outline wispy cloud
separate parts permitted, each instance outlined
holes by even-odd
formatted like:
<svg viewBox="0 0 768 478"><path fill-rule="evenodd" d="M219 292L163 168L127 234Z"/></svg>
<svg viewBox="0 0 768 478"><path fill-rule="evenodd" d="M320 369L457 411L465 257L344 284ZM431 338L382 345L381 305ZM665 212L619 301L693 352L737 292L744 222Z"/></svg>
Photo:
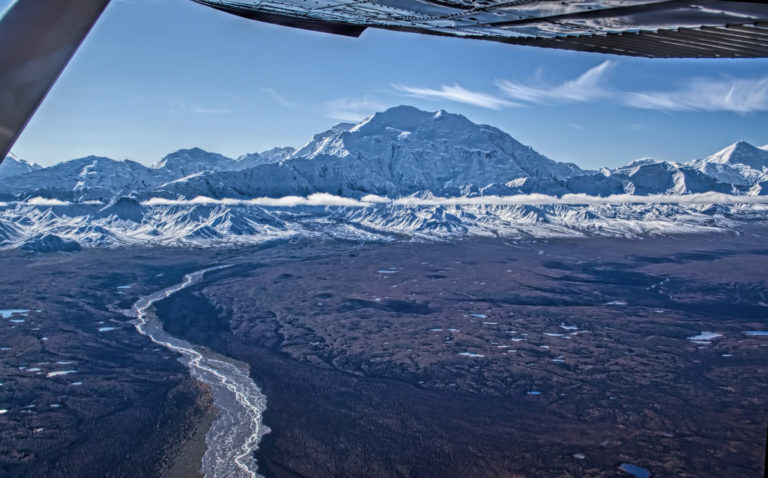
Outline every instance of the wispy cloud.
<svg viewBox="0 0 768 478"><path fill-rule="evenodd" d="M768 111L768 75L754 78L696 78L678 81L677 85L653 90L636 90L625 88L611 82L611 72L620 65L616 60L606 60L573 77L558 82L546 81L540 70L531 78L525 81L502 79L495 81L496 91L487 92L470 90L456 83L435 88L420 87L391 84L392 89L404 96L431 100L448 101L495 110L528 105L555 105L573 103L607 103L618 106L667 112L694 110L744 113ZM373 96L339 98L326 102L327 116L338 120L356 122L387 106ZM579 129L585 127L579 123L570 123L569 127ZM632 125L633 130L644 127Z"/></svg>
<svg viewBox="0 0 768 478"><path fill-rule="evenodd" d="M615 64L612 60L608 60L591 68L576 78L557 84L543 84L538 78L533 81L525 82L506 80L498 80L496 84L504 94L514 100L531 103L544 104L566 102L578 102L591 101L611 96L612 94L605 84L606 77Z"/></svg>
<svg viewBox="0 0 768 478"><path fill-rule="evenodd" d="M216 93L236 103L243 103L244 99L240 96L228 91L218 90L217 89Z"/></svg>
<svg viewBox="0 0 768 478"><path fill-rule="evenodd" d="M190 105L189 107L190 111L195 113L202 114L227 114L232 113L232 110L227 109L223 108L213 108L205 107L197 105Z"/></svg>
<svg viewBox="0 0 768 478"><path fill-rule="evenodd" d="M223 108L214 108L202 106L197 104L180 101L170 101L169 111L173 113L211 114L228 114L232 113L232 110Z"/></svg>
<svg viewBox="0 0 768 478"><path fill-rule="evenodd" d="M384 104L374 97L370 96L362 97L343 97L330 100L325 103L327 116L337 120L351 122L358 122L376 112L387 108Z"/></svg>
<svg viewBox="0 0 768 478"><path fill-rule="evenodd" d="M752 79L716 79L698 78L688 82L678 89L671 91L649 91L624 93L622 100L624 104L637 108L671 111L698 110L713 111L724 111L744 113L762 111L768 111L768 76Z"/></svg>
<svg viewBox="0 0 768 478"><path fill-rule="evenodd" d="M623 90L611 87L607 81L610 72L617 64L609 59L589 69L577 77L558 84L548 84L542 81L539 75L530 82L499 80L495 83L505 95L514 101L531 104L553 104L573 102L591 102L603 100L628 107L662 111L679 111L694 110L736 112L743 113L761 111L768 111L768 76L749 79L727 78L698 78L685 81L677 88L640 91Z"/></svg>
<svg viewBox="0 0 768 478"><path fill-rule="evenodd" d="M285 107L292 108L297 107L297 102L289 98L282 93L272 88L266 87L261 89L268 94L276 103Z"/></svg>
<svg viewBox="0 0 768 478"><path fill-rule="evenodd" d="M491 94L468 90L457 84L451 86L445 85L438 89L411 87L399 85L392 85L393 88L407 96L421 98L447 100L490 109L498 110L504 107L518 106L520 105Z"/></svg>

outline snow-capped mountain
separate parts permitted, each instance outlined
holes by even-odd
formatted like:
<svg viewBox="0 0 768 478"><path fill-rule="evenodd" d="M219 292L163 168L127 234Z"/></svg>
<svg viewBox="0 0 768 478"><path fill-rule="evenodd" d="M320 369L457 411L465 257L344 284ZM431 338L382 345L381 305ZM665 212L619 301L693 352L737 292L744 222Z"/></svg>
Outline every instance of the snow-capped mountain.
<svg viewBox="0 0 768 478"><path fill-rule="evenodd" d="M740 141L723 149L708 157L690 162L690 166L709 176L717 179L722 182L732 184L746 191L762 182L768 181L768 150L764 148L757 148L745 142ZM760 193L757 189L754 193Z"/></svg>
<svg viewBox="0 0 768 478"><path fill-rule="evenodd" d="M387 183L398 192L457 190L467 186L482 187L491 184L503 184L517 179L530 178L561 180L584 173L578 166L550 160L495 127L473 123L463 116L440 111L433 113L406 106L400 106L373 115L360 123L348 128L343 124L317 136L293 155L293 160L302 159L325 163L319 168L336 166L356 172L355 179L371 173L378 184Z"/></svg>
<svg viewBox="0 0 768 478"><path fill-rule="evenodd" d="M710 192L732 193L734 188L732 184L721 182L716 178L708 175L693 167L665 161L655 161L651 159L643 159L609 172L609 177L619 180L622 184L626 193L638 195L661 194L688 194Z"/></svg>
<svg viewBox="0 0 768 478"><path fill-rule="evenodd" d="M583 173L576 165L555 162L516 141L512 137L492 126L475 124L462 115L448 113L442 110L434 113L422 111L409 106L400 106L373 115L360 123L349 128L342 124L318 136L294 154L293 158L320 160L327 158L344 158L343 166L364 167L389 173L387 178L394 184L423 189L461 184L483 185L530 177L565 179Z"/></svg>
<svg viewBox="0 0 768 478"><path fill-rule="evenodd" d="M166 155L162 160L151 167L157 170L165 170L176 178L182 177L209 170L222 171L236 170L239 169L240 162L217 153L208 152L199 148L192 148L190 149L182 149Z"/></svg>
<svg viewBox="0 0 768 478"><path fill-rule="evenodd" d="M375 114L357 125L342 123L318 135L284 161L234 173L213 171L165 185L150 193L165 197L192 197L199 195L214 197L245 197L299 195L322 192L354 197L375 194L393 197L424 191L445 195L463 195L491 185L497 185L497 190L508 193L538 190L547 193L567 192L559 182L584 173L577 165L555 162L543 156L494 127L474 124L463 116L440 111L433 113L406 106L400 106Z"/></svg>
<svg viewBox="0 0 768 478"><path fill-rule="evenodd" d="M159 162L152 166L153 169L165 171L177 179L203 172L213 171L217 172L230 171L238 171L262 165L276 163L287 159L296 151L292 147L278 147L259 153L250 153L233 159L217 153L209 152L199 148L181 149L166 156Z"/></svg>
<svg viewBox="0 0 768 478"><path fill-rule="evenodd" d="M9 154L0 164L0 178L4 178L22 175L42 168L38 164L28 161L11 154Z"/></svg>

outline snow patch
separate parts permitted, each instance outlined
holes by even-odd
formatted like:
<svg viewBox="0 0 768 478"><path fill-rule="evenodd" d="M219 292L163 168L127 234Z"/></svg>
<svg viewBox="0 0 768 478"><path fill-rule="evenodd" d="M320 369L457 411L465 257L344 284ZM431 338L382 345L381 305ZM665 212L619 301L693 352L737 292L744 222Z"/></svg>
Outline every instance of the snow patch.
<svg viewBox="0 0 768 478"><path fill-rule="evenodd" d="M78 372L75 370L62 370L60 371L53 371L46 374L46 377L49 378L66 375Z"/></svg>
<svg viewBox="0 0 768 478"><path fill-rule="evenodd" d="M709 344L711 340L722 337L722 334L706 331L704 331L699 334L694 336L687 337L686 339L695 343L700 344Z"/></svg>
<svg viewBox="0 0 768 478"><path fill-rule="evenodd" d="M0 309L0 315L3 319L7 319L15 315L27 315L30 311L26 309Z"/></svg>

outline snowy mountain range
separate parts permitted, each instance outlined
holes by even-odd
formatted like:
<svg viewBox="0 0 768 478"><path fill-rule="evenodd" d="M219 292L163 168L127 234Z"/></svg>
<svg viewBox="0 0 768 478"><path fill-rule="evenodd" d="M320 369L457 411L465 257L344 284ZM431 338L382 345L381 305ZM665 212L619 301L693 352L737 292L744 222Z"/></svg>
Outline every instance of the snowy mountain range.
<svg viewBox="0 0 768 478"><path fill-rule="evenodd" d="M762 220L768 196L768 147L758 148L741 141L705 158L679 163L642 159L616 169L586 171L573 164L553 161L494 127L475 124L463 116L440 111L431 113L402 105L374 115L357 124L340 124L315 136L300 149L278 148L233 159L197 148L175 151L150 168L134 161L89 156L43 168L10 155L0 166L0 215L0 247L22 247L32 251L73 250L80 245L161 244L232 244L299 236L386 240L402 237L439 238L470 235L543 236L596 234L631 235L732 228L742 220Z"/></svg>
<svg viewBox="0 0 768 478"><path fill-rule="evenodd" d="M497 128L473 123L463 116L444 112L425 112L412 107L400 106L375 114L356 125L343 123L316 135L300 149L278 148L233 159L197 148L175 151L150 168L129 160L120 161L94 156L72 160L44 168L10 156L0 167L0 197L20 199L37 196L69 201L109 200L116 196L128 196L140 199L155 197L174 199L202 196L214 198L248 198L325 193L358 198L368 194L396 197L427 192L442 196L502 195L537 193L558 196L570 193L604 196L625 193L640 195L715 192L752 195L768 195L768 151L740 141L708 157L683 164L644 159L613 170L586 171L573 164L556 162L523 145Z"/></svg>

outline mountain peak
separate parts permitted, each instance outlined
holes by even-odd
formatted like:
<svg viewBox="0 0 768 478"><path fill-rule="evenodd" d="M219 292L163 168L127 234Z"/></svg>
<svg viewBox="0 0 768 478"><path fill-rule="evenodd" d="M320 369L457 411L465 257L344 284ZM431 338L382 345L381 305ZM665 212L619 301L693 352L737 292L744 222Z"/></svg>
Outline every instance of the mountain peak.
<svg viewBox="0 0 768 478"><path fill-rule="evenodd" d="M167 155L159 162L152 166L155 169L165 169L179 175L184 176L208 170L218 170L231 169L236 162L232 159L220 154L206 151L198 147L181 149Z"/></svg>
<svg viewBox="0 0 768 478"><path fill-rule="evenodd" d="M660 161L654 158L650 157L643 157L645 158L640 158L632 161L625 166L623 167L626 168L632 168L645 165L652 164L660 162Z"/></svg>
<svg viewBox="0 0 768 478"><path fill-rule="evenodd" d="M356 126L356 124L347 122L342 122L336 124L329 129L329 131L348 131L354 127Z"/></svg>
<svg viewBox="0 0 768 478"><path fill-rule="evenodd" d="M449 113L443 110L435 112L424 111L412 106L400 105L388 109L382 112L378 112L370 116L350 129L349 132L360 132L364 134L375 134L384 128L388 128L392 130L409 131L414 131L435 126L435 121L453 121L460 124L467 125L475 125L465 117L459 114Z"/></svg>
<svg viewBox="0 0 768 478"><path fill-rule="evenodd" d="M254 153L243 155L236 159L240 168L245 169L262 165L278 163L287 159L296 151L294 147L277 147L258 153Z"/></svg>
<svg viewBox="0 0 768 478"><path fill-rule="evenodd" d="M288 146L289 147L276 147L259 153L260 156L273 163L288 159L291 155L295 153L296 149L292 147Z"/></svg>
<svg viewBox="0 0 768 478"><path fill-rule="evenodd" d="M728 165L734 165L739 164L748 166L753 169L760 170L764 168L768 168L768 151L756 147L745 141L739 141L701 160L696 163L712 163Z"/></svg>
<svg viewBox="0 0 768 478"><path fill-rule="evenodd" d="M6 157L5 160L0 163L0 178L16 176L40 169L42 168L35 163L28 161L17 156L10 152Z"/></svg>
<svg viewBox="0 0 768 478"><path fill-rule="evenodd" d="M201 148L197 147L194 147L190 148L182 148L171 154L183 154L192 155L205 154L209 154L209 153Z"/></svg>
<svg viewBox="0 0 768 478"><path fill-rule="evenodd" d="M222 157L224 156L217 153L209 152L198 147L193 147L191 148L183 148L168 154L163 158L159 164L170 159L175 159L175 158L192 160L197 159L209 159L212 157Z"/></svg>
<svg viewBox="0 0 768 478"><path fill-rule="evenodd" d="M92 155L85 156L78 158L73 159L72 161L80 161L84 162L89 161L117 161L113 159L108 157L96 155L90 154Z"/></svg>

